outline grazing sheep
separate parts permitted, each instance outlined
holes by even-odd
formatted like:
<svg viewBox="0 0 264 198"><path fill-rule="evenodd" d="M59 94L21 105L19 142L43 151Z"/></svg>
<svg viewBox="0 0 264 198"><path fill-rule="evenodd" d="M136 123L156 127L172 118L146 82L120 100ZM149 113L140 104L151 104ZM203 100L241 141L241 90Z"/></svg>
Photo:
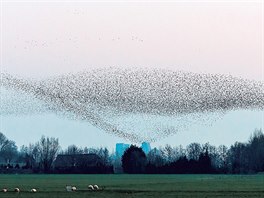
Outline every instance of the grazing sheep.
<svg viewBox="0 0 264 198"><path fill-rule="evenodd" d="M14 191L15 192L20 192L20 189L19 188L15 188Z"/></svg>
<svg viewBox="0 0 264 198"><path fill-rule="evenodd" d="M74 185L72 188L72 191L76 191L77 189Z"/></svg>
<svg viewBox="0 0 264 198"><path fill-rule="evenodd" d="M66 185L66 191L69 191L67 192L72 191L72 186Z"/></svg>
<svg viewBox="0 0 264 198"><path fill-rule="evenodd" d="M99 189L98 185L95 185L93 186L95 190L99 190Z"/></svg>
<svg viewBox="0 0 264 198"><path fill-rule="evenodd" d="M5 188L1 190L3 191L1 192L5 192L9 191Z"/></svg>
<svg viewBox="0 0 264 198"><path fill-rule="evenodd" d="M33 188L32 190L31 188L31 192L36 193L37 191L37 190Z"/></svg>
<svg viewBox="0 0 264 198"><path fill-rule="evenodd" d="M89 185L88 188L90 190L94 190L94 189L93 185Z"/></svg>

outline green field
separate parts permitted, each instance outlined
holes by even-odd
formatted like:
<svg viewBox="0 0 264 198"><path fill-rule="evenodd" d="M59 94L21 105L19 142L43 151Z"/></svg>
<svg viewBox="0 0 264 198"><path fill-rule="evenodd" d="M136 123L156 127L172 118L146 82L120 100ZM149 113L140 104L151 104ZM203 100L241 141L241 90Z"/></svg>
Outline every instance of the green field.
<svg viewBox="0 0 264 198"><path fill-rule="evenodd" d="M264 174L254 175L135 175L117 174L115 175L0 175L0 188L8 188L10 191L6 193L0 192L0 197L15 197L28 198L32 197L39 198L71 198L89 198L95 197L97 198L108 197L119 198L117 197L136 198L155 197L159 198L164 197L264 197ZM87 187L90 184L98 184L102 189L98 191L89 191ZM67 185L71 185L76 186L78 190L75 192L66 192L65 187ZM11 192L15 187L19 187L21 191L20 193ZM35 188L39 191L36 193L31 193L30 189Z"/></svg>

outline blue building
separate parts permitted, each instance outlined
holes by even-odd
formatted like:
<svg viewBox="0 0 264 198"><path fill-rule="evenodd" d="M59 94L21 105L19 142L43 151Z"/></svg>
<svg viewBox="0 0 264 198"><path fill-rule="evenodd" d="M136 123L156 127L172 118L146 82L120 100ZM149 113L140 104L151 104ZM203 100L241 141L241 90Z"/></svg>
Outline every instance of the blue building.
<svg viewBox="0 0 264 198"><path fill-rule="evenodd" d="M147 142L143 142L141 146L142 149L146 155L150 152L151 148L150 145L151 144Z"/></svg>
<svg viewBox="0 0 264 198"><path fill-rule="evenodd" d="M116 157L117 157L121 158L125 151L125 150L129 148L131 146L129 144L119 143L117 143L116 146Z"/></svg>

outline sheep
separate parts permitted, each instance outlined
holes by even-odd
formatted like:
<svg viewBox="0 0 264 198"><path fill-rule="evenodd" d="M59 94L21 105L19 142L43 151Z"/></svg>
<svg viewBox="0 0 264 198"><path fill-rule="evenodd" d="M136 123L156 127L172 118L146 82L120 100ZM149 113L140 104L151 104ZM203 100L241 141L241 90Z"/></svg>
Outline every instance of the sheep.
<svg viewBox="0 0 264 198"><path fill-rule="evenodd" d="M20 189L19 188L15 188L14 191L16 192L20 192Z"/></svg>
<svg viewBox="0 0 264 198"><path fill-rule="evenodd" d="M94 190L99 190L99 186L97 185L92 186L94 187Z"/></svg>
<svg viewBox="0 0 264 198"><path fill-rule="evenodd" d="M31 192L36 193L37 191L37 190L33 188L32 190L31 188Z"/></svg>
<svg viewBox="0 0 264 198"><path fill-rule="evenodd" d="M72 191L72 186L66 185L66 191L69 191L67 192Z"/></svg>
<svg viewBox="0 0 264 198"><path fill-rule="evenodd" d="M74 185L71 190L74 191L78 190L77 189Z"/></svg>
<svg viewBox="0 0 264 198"><path fill-rule="evenodd" d="M89 185L88 188L90 190L94 190L94 189L93 185Z"/></svg>
<svg viewBox="0 0 264 198"><path fill-rule="evenodd" d="M9 191L5 188L1 190L3 191L1 192L5 192Z"/></svg>

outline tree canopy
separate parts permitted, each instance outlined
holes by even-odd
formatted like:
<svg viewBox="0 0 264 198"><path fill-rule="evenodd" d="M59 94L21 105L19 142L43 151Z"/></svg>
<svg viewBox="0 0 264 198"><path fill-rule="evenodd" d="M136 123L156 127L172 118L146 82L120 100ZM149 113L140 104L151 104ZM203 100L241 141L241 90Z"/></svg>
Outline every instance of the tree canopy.
<svg viewBox="0 0 264 198"><path fill-rule="evenodd" d="M146 168L147 160L146 156L142 149L134 145L131 145L125 152L122 157L122 164L123 170L125 173L129 173L133 174L138 173L144 173Z"/></svg>

